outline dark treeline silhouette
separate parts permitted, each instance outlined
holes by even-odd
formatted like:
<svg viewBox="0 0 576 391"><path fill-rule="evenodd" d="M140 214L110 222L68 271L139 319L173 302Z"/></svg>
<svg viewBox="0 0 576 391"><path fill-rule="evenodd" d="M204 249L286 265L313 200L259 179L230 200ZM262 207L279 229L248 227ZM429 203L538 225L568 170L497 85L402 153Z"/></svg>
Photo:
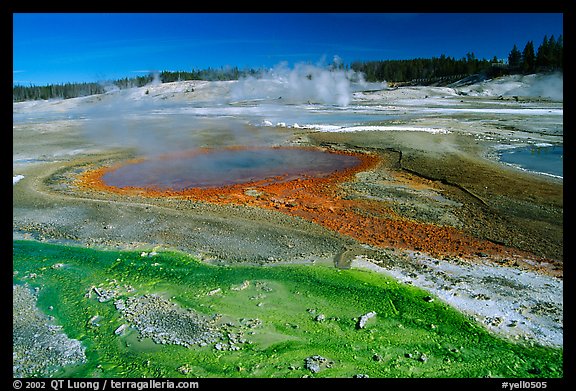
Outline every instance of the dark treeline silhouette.
<svg viewBox="0 0 576 391"><path fill-rule="evenodd" d="M457 59L443 55L438 58L434 57L429 59L425 58L419 58L407 60L390 60L363 62L355 62L351 64L351 68L355 71L364 73L366 80L372 82L388 81L389 82L407 82L411 81L421 83L431 82L443 79L461 78L484 71L491 68L493 64L501 64L496 58L490 61L484 59L480 60L475 57L474 53L468 53L466 57L461 59Z"/></svg>
<svg viewBox="0 0 576 391"><path fill-rule="evenodd" d="M489 78L511 74L525 74L539 72L563 71L563 38L561 34L557 39L553 36L545 36L536 50L532 41L527 42L521 52L515 43L508 56L507 63L494 57L490 60L476 58L473 52L469 52L464 58L457 59L443 55L437 58L420 58L405 60L359 61L353 62L350 66L341 64L337 68L348 68L364 74L366 80L370 82L386 81L391 83L416 85L445 84L476 74L483 74ZM120 79L105 83L71 83L40 86L31 85L27 86L17 85L13 87L13 102L59 98L63 99L105 93L110 87L123 89L144 86L156 81L163 83L191 80L234 80L249 76L257 76L264 70L260 69L240 69L236 67L222 67L184 71L164 71L147 75Z"/></svg>
<svg viewBox="0 0 576 391"><path fill-rule="evenodd" d="M480 60L475 57L474 53L467 53L466 57L457 59L443 55L438 58L419 58L407 60L392 60L361 62L353 62L350 67L357 72L363 72L367 81L376 81L401 82L413 84L428 84L440 82L447 82L475 74L483 73L488 77L493 77L511 74L558 71L563 71L563 38L561 34L557 40L553 35L549 38L545 35L542 42L536 51L532 41L528 41L521 52L515 44L509 54L507 63L494 57L490 60L484 59Z"/></svg>
<svg viewBox="0 0 576 391"><path fill-rule="evenodd" d="M91 95L104 93L105 89L100 83L66 83L64 84L52 84L44 86L23 86L19 85L13 86L13 101L42 100L57 98L66 99L75 97Z"/></svg>
<svg viewBox="0 0 576 391"><path fill-rule="evenodd" d="M175 72L167 71L160 72L160 79L163 83L190 80L224 81L229 80L238 80L239 78L258 75L263 70L249 69L240 69L236 67L226 67L218 69L212 68L193 70L189 72L185 71L179 71Z"/></svg>
<svg viewBox="0 0 576 391"><path fill-rule="evenodd" d="M521 52L516 45L514 45L508 57L508 66L511 72L519 73L548 72L558 70L563 70L563 37L561 34L556 40L553 35L549 37L544 36L543 41L535 52L533 41L528 41Z"/></svg>

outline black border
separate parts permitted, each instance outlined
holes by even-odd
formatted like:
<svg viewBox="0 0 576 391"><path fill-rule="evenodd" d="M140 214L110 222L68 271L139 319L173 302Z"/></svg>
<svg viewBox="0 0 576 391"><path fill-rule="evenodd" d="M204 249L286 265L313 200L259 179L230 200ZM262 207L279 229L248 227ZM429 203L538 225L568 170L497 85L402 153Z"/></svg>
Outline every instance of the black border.
<svg viewBox="0 0 576 391"><path fill-rule="evenodd" d="M32 4L25 2L2 2L0 24L4 30L2 35L7 41L12 35L12 14L17 13L75 13L138 12L173 13L197 12L256 13L279 12L316 13L330 12L337 13L394 13L399 12L452 13L564 13L564 45L567 49L565 58L570 58L571 50L576 47L572 31L574 19L574 0L527 1L523 0L485 0L477 2L458 1L400 2L366 2L362 4L355 2L320 2L316 1L268 2L194 2L162 4L156 2L139 4L135 9L133 3L125 3L101 1L92 3L48 2ZM501 390L503 382L515 383L522 382L546 381L549 390L565 389L569 384L574 384L574 374L576 367L573 334L569 330L574 330L571 305L574 294L571 282L574 273L569 254L565 250L564 280L568 282L564 287L564 325L564 379L516 379L437 378L397 379L379 378L357 379L340 378L326 379L291 379L287 378L271 379L239 379L187 379L199 382L199 389L213 389L227 386L269 389L274 386L289 387L354 387L360 385L374 390L381 389L376 387L411 388L430 387L441 390L450 389L462 390L471 387L480 387L484 390ZM564 195L568 197L564 222L567 228L572 209L570 192L573 188L572 146L575 130L573 125L574 97L565 93L564 102L565 109L564 123L565 133L564 166ZM3 350L6 354L6 361L2 368L6 371L5 384L11 389L15 389L12 375L10 353L12 349L12 336L2 339L8 346ZM10 78L7 71L2 81L6 88L4 97L6 112L2 118L11 118L8 108L12 106ZM565 67L564 82L568 92L576 86L572 69ZM7 281L3 284L4 298L12 297L11 282ZM36 379L46 383L46 389L50 389L50 379ZM83 379L87 381L99 381L101 391L104 379ZM113 380L137 381L138 379L114 379ZM5 304L4 309L8 312L11 306ZM178 383L183 379L167 379ZM24 384L34 379L22 379ZM3 275L10 276L6 269ZM571 232L568 228L567 233L571 236ZM2 46L7 48L9 43Z"/></svg>

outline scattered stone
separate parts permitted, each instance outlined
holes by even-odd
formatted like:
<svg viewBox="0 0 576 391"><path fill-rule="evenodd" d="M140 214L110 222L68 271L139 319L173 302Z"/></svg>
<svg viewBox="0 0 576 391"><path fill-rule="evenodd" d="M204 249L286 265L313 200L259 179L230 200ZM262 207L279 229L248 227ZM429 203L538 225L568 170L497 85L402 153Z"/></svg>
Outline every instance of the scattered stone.
<svg viewBox="0 0 576 391"><path fill-rule="evenodd" d="M258 197L262 195L263 193L263 192L253 189L249 189L245 190L244 194L248 196L254 197Z"/></svg>
<svg viewBox="0 0 576 391"><path fill-rule="evenodd" d="M320 314L315 317L315 321L320 322L324 321L325 320L325 316L324 314Z"/></svg>
<svg viewBox="0 0 576 391"><path fill-rule="evenodd" d="M262 324L262 322L259 318L251 319L242 318L241 320L240 318L240 323L244 326L251 329L258 327Z"/></svg>
<svg viewBox="0 0 576 391"><path fill-rule="evenodd" d="M360 329L364 328L366 324L369 319L376 316L376 312L375 311L371 311L364 315L362 315L358 321L357 326L358 329Z"/></svg>
<svg viewBox="0 0 576 391"><path fill-rule="evenodd" d="M501 325L503 321L503 319L499 317L486 317L485 319L485 323L491 326L497 327Z"/></svg>
<svg viewBox="0 0 576 391"><path fill-rule="evenodd" d="M246 280L239 286L233 287L232 286L231 290L236 291L240 291L245 289L249 287L250 283L250 281Z"/></svg>
<svg viewBox="0 0 576 391"><path fill-rule="evenodd" d="M126 320L139 331L139 339L150 338L156 343L180 345L188 348L195 345L214 343L221 337L221 333L216 323L219 318L215 316L211 318L197 313L189 309L184 309L157 295L150 294L136 297L130 297L125 300L123 309L120 310Z"/></svg>
<svg viewBox="0 0 576 391"><path fill-rule="evenodd" d="M317 373L320 371L320 367L319 363L315 362L310 362L306 363L306 369L310 370L313 373Z"/></svg>
<svg viewBox="0 0 576 391"><path fill-rule="evenodd" d="M182 374L186 374L190 373L192 369L189 364L184 364L178 368L178 371Z"/></svg>
<svg viewBox="0 0 576 391"><path fill-rule="evenodd" d="M37 298L28 285L13 285L13 321L12 334L13 347L12 351L13 377L17 378L38 377L49 377L58 370L69 365L76 365L86 362L85 350L80 341L70 338L62 331L62 327L53 323L53 318L51 319L42 313L37 307Z"/></svg>
<svg viewBox="0 0 576 391"><path fill-rule="evenodd" d="M212 290L207 293L207 295L211 296L221 292L221 288L217 288L213 290Z"/></svg>
<svg viewBox="0 0 576 391"><path fill-rule="evenodd" d="M382 361L382 356L378 354L374 354L372 358L373 360L378 362Z"/></svg>
<svg viewBox="0 0 576 391"><path fill-rule="evenodd" d="M256 285L257 288L263 290L261 291L270 292L274 290L265 283L259 282Z"/></svg>
<svg viewBox="0 0 576 391"><path fill-rule="evenodd" d="M369 378L369 375L365 374L357 374L352 377L354 378Z"/></svg>
<svg viewBox="0 0 576 391"><path fill-rule="evenodd" d="M429 302L433 302L434 300L434 298L430 296L425 296L423 299L424 301Z"/></svg>
<svg viewBox="0 0 576 391"><path fill-rule="evenodd" d="M319 355L316 355L308 357L305 360L305 368L309 370L313 373L318 373L321 369L321 365L326 363L327 359Z"/></svg>
<svg viewBox="0 0 576 391"><path fill-rule="evenodd" d="M90 288L96 293L99 302L106 302L110 300L116 296L117 295L117 291L113 289L111 290L100 289L94 286ZM91 297L90 290L87 295L87 297Z"/></svg>
<svg viewBox="0 0 576 391"><path fill-rule="evenodd" d="M424 362L428 361L428 357L424 354L423 354L419 357L418 361L423 362Z"/></svg>
<svg viewBox="0 0 576 391"><path fill-rule="evenodd" d="M50 268L54 269L58 269L64 267L64 264L62 263L57 263L51 266L53 267Z"/></svg>
<svg viewBox="0 0 576 391"><path fill-rule="evenodd" d="M406 353L404 356L407 358L411 358L414 356L410 353Z"/></svg>
<svg viewBox="0 0 576 391"><path fill-rule="evenodd" d="M117 328L114 332L115 335L122 335L128 326L127 324L123 324Z"/></svg>
<svg viewBox="0 0 576 391"><path fill-rule="evenodd" d="M475 299L480 300L490 300L490 297L484 294L481 293L471 296Z"/></svg>
<svg viewBox="0 0 576 391"><path fill-rule="evenodd" d="M95 315L89 319L88 324L92 326L98 327L101 325L98 322L98 321L100 318L100 316L99 315Z"/></svg>

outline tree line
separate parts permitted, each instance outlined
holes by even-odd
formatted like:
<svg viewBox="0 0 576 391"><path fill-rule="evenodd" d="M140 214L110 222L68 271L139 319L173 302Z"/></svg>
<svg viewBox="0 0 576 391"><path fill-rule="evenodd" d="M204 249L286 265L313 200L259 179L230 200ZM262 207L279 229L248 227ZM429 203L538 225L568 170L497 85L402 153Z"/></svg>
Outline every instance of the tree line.
<svg viewBox="0 0 576 391"><path fill-rule="evenodd" d="M522 73L528 73L558 70L563 70L563 37L561 34L556 40L553 35L549 37L544 36L543 41L535 52L533 40L526 43L521 53L516 44L513 47L508 56L508 65L510 70Z"/></svg>
<svg viewBox="0 0 576 391"><path fill-rule="evenodd" d="M401 82L421 85L454 81L472 75L481 73L489 77L493 77L509 74L544 72L563 70L563 38L561 34L557 39L553 36L544 36L542 42L536 50L532 41L527 42L521 52L515 43L507 58L507 63L495 56L491 60L477 58L473 52L467 53L465 57L458 59L443 54L437 58L418 58L406 60L357 61L345 66L341 63L337 68L347 68L364 74L366 80L370 82ZM163 83L191 80L236 80L243 77L258 75L263 69L240 69L236 67L222 67L220 68L194 69L190 71L167 71L129 78L124 78L106 83L70 83L41 86L32 85L28 86L17 85L13 87L13 101L40 100L57 98L64 99L103 93L112 88L127 89L125 88L141 87L156 81Z"/></svg>
<svg viewBox="0 0 576 391"><path fill-rule="evenodd" d="M64 84L52 84L44 86L23 86L19 85L13 86L13 101L42 100L57 98L65 99L77 97L104 93L105 89L104 86L98 83L66 83Z"/></svg>
<svg viewBox="0 0 576 391"><path fill-rule="evenodd" d="M467 53L466 57L459 59L442 54L439 58L420 58L405 60L391 60L360 62L355 62L351 64L351 69L357 72L361 72L365 75L365 79L370 82L379 82L383 81L392 82L398 82L419 81L424 82L428 80L433 81L438 79L454 77L465 77L489 69L493 63L497 63L500 61L495 58L490 61L485 59L479 59L472 53Z"/></svg>
<svg viewBox="0 0 576 391"><path fill-rule="evenodd" d="M438 58L419 58L407 60L392 60L361 62L353 62L350 67L357 72L363 72L367 81L411 82L418 84L424 84L441 80L449 80L481 73L489 77L494 77L509 74L544 72L563 70L563 38L561 34L556 40L553 35L549 37L545 36L536 51L532 41L528 41L521 53L515 43L509 54L507 63L495 56L490 60L476 58L473 52L469 52L465 57L458 59L442 55Z"/></svg>

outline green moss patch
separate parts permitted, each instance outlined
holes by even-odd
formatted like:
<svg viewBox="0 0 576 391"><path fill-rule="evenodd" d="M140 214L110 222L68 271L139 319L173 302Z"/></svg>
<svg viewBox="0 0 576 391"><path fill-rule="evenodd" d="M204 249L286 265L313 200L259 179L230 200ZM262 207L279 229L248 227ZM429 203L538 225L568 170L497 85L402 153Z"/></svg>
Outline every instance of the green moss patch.
<svg viewBox="0 0 576 391"><path fill-rule="evenodd" d="M438 300L429 301L429 293L373 272L356 270L340 270L320 265L246 266L225 267L206 265L185 254L167 251L146 253L126 251L104 251L26 241L14 241L13 246L14 284L37 288L37 306L45 314L52 317L69 339L79 340L85 348L86 361L61 368L54 376L83 377L352 377L361 373L373 377L518 377L562 377L563 353L561 349L523 346L494 336L472 320ZM359 327L360 317L370 312L376 314ZM192 334L199 331L212 334L194 339Z"/></svg>

